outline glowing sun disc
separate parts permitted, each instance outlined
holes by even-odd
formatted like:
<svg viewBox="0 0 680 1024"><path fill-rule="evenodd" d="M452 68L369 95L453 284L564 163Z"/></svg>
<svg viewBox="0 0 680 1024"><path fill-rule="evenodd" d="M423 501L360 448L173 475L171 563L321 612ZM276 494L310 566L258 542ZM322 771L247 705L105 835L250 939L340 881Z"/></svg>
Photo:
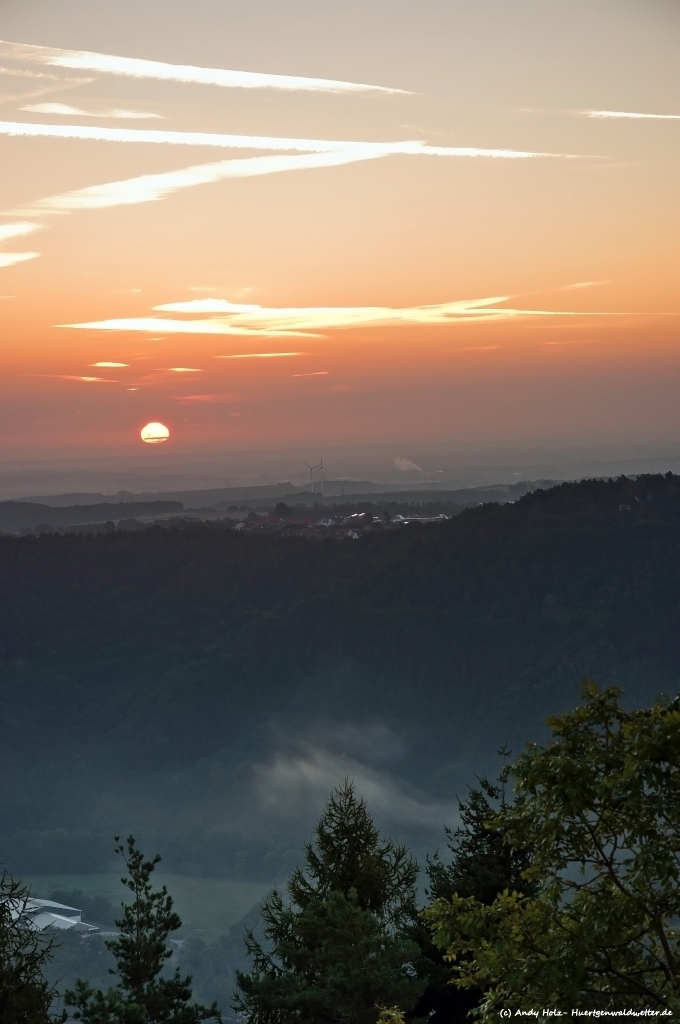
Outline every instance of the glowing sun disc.
<svg viewBox="0 0 680 1024"><path fill-rule="evenodd" d="M165 442L169 439L170 433L167 427L161 423L157 422L150 422L143 427L140 433L141 438L145 443L154 444Z"/></svg>

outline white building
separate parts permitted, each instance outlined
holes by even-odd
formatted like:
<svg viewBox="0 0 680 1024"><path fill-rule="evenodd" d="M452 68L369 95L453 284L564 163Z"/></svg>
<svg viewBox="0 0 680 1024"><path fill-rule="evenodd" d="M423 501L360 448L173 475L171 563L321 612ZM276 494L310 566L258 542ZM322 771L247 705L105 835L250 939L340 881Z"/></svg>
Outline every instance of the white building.
<svg viewBox="0 0 680 1024"><path fill-rule="evenodd" d="M34 898L29 898L15 901L10 914L14 920L18 919L28 927L34 930L41 931L51 927L61 930L71 930L83 933L90 933L99 931L98 927L82 922L82 911L53 901Z"/></svg>

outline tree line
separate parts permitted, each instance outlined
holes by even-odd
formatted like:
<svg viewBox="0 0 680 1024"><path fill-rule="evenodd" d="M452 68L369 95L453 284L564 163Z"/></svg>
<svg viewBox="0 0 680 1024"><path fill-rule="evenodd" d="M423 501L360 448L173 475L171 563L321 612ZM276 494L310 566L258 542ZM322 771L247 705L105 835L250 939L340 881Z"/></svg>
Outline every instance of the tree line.
<svg viewBox="0 0 680 1024"><path fill-rule="evenodd" d="M371 535L353 544L320 543L197 527L90 536L0 538L0 769L13 783L0 788L0 847L18 875L93 872L109 854L111 836L120 830L134 833L148 850L161 849L170 870L266 880L292 866L283 855L301 840L289 834L278 850L262 830L244 846L237 834L214 829L213 807L226 796L209 788L228 774L226 798L238 804L244 787L240 767L267 758L265 721L275 717L301 735L342 708L358 722L380 720L405 742L408 781L425 791L462 792L474 764L493 776L492 753L506 739L514 749L540 730L545 713L574 706L582 674L624 688L641 706L659 690L675 693L679 683L680 476L573 483L525 496L514 504L473 508L440 525ZM195 783L197 765L211 761L203 788L194 787L201 809L188 824L174 795ZM140 799L126 800L133 772ZM151 820L174 823L153 834Z"/></svg>
<svg viewBox="0 0 680 1024"><path fill-rule="evenodd" d="M675 1017L680 1010L680 700L661 699L641 710L626 710L619 690L584 681L580 706L549 721L552 737L544 745L532 744L493 781L482 778L460 803L459 825L447 833L447 856L434 855L426 864L426 907L418 907L418 866L406 847L383 837L349 779L332 793L305 852L304 865L292 872L284 892L274 888L262 903L260 933L245 932L250 968L238 973L233 1009L250 1024L397 1024L402 1021L454 1024L473 1018L487 1024L504 1013L546 1008L607 1012L640 1011ZM127 868L122 882L132 896L122 907L118 936L107 943L115 961L115 985L99 990L81 980L64 997L67 1012L84 1024L189 1024L222 1018L220 1008L193 1002L190 977L171 965L168 937L181 926L166 888L153 889L153 871L160 858L146 859L131 836L116 847ZM54 940L26 928L18 911L29 896L21 884L4 875L0 898L0 1019L6 1024L46 1024L54 1020L54 992L43 976Z"/></svg>

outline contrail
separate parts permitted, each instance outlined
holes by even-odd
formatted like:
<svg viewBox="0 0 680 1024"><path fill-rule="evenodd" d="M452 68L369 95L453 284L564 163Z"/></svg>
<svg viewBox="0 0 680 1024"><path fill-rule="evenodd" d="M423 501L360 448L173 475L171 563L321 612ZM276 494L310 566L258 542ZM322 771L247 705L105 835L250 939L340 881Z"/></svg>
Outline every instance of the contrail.
<svg viewBox="0 0 680 1024"><path fill-rule="evenodd" d="M643 113L637 112L602 110L580 110L575 112L581 116L597 119L640 119L663 120L680 120L680 115L672 114Z"/></svg>
<svg viewBox="0 0 680 1024"><path fill-rule="evenodd" d="M83 188L37 200L21 211L13 211L18 216L34 216L60 214L138 204L160 200L182 189L237 178L243 178L287 171L337 166L380 157L383 153L366 148L359 150L343 150L334 152L271 156L226 160L194 166L172 171L145 175Z"/></svg>
<svg viewBox="0 0 680 1024"><path fill-rule="evenodd" d="M530 151L475 147L453 147L431 146L419 140L405 140L390 142L370 142L351 140L325 140L147 129L0 121L0 135L15 137L40 137L142 144L161 144L234 149L248 149L272 151L291 151L313 153L329 153L341 151L371 151L376 155L425 155L455 157L482 157L496 159L534 159L538 158L579 159L579 155Z"/></svg>
<svg viewBox="0 0 680 1024"><path fill-rule="evenodd" d="M298 76L271 74L174 64L150 60L16 43L0 40L0 55L19 60L23 59L44 65L73 69L83 69L121 76L217 86L225 88L274 89L289 91L314 91L338 93L372 92L405 94L403 90L368 84Z"/></svg>

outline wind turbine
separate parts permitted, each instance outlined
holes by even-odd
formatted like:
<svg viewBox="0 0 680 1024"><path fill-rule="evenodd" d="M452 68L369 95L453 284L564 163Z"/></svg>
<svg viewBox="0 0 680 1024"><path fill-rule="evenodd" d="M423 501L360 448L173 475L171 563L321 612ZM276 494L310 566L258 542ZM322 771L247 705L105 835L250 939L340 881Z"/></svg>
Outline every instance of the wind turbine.
<svg viewBox="0 0 680 1024"><path fill-rule="evenodd" d="M313 466L303 461L303 465L305 465L310 471L310 493L313 493L313 474L319 469L323 467L320 465Z"/></svg>
<svg viewBox="0 0 680 1024"><path fill-rule="evenodd" d="M323 459L321 456L320 462L317 468L320 472L320 493L323 498L324 472L328 473L328 470L324 467L323 463Z"/></svg>

